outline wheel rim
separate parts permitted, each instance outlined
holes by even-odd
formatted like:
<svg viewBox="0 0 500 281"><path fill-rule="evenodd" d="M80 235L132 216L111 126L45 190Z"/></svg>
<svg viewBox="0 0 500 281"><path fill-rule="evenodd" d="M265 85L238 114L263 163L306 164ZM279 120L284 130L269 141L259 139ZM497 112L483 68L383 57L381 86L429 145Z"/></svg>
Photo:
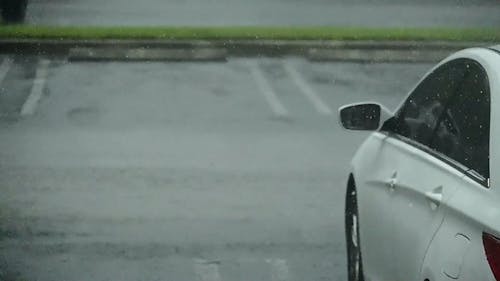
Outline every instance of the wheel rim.
<svg viewBox="0 0 500 281"><path fill-rule="evenodd" d="M352 254L351 261L353 264L354 273L353 271L354 279L355 280L360 280L359 276L360 274L360 256L358 234L357 220L357 216L354 211L353 213L352 211L351 218L351 236Z"/></svg>
<svg viewBox="0 0 500 281"><path fill-rule="evenodd" d="M362 272L363 272L362 267L360 246L359 239L358 212L357 208L356 191L351 189L348 194L347 201L348 204L346 210L347 211L346 218L346 231L347 237L346 237L348 249L348 273L349 281L360 281L364 280Z"/></svg>

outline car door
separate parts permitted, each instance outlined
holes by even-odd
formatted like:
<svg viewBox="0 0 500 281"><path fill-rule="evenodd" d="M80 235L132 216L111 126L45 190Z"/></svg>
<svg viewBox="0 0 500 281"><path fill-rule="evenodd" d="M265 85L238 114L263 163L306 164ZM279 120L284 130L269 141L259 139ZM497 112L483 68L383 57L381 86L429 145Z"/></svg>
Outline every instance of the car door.
<svg viewBox="0 0 500 281"><path fill-rule="evenodd" d="M394 215L392 239L394 244L395 280L417 280L428 247L444 218L444 209L440 208L441 204L449 200L463 183L462 179L471 161L478 161L472 154L470 140L477 138L470 135L469 127L475 124L468 119L471 106L479 100L476 96L469 94L472 90L467 82L476 63L468 59L460 59L446 64L427 79L437 79L437 82L430 87L424 84L416 90L414 100L408 102L418 102L412 109L401 113L400 122L410 124L409 135L400 137L403 142L392 141L394 147L400 150L395 155L398 159L397 176L391 206ZM419 143L413 143L416 138Z"/></svg>
<svg viewBox="0 0 500 281"><path fill-rule="evenodd" d="M389 214L390 220L386 227L385 240L390 242L389 248L392 256L390 260L391 265L385 265L392 271L386 271L380 278L384 280L410 280L409 276L417 276L428 245L443 219L443 214L439 208L439 200L446 200L455 190L456 186L448 183L464 175L430 155L432 138L446 106L453 95L460 86L466 71L466 64L464 60L460 59L443 64L434 70L418 85L393 118L387 121L380 131L386 134L378 153L379 165L376 169L378 179L387 182L385 191L390 198L387 206L390 210Z"/></svg>
<svg viewBox="0 0 500 281"><path fill-rule="evenodd" d="M396 252L395 242L399 226L395 221L401 216L412 217L415 213L402 214L398 212L395 201L414 192L421 193L434 185L430 183L413 188L414 183L408 184L408 173L419 173L420 178L425 178L421 172L431 173L429 165L426 161L432 135L437 123L442 109L439 105L445 105L465 74L465 65L462 60L456 60L445 64L437 68L423 79L400 108L393 118L384 123L380 132L373 134L362 146L353 160L353 165L357 168L355 176L358 189L359 226L364 270L369 280L377 280L396 281L399 277L396 273L399 269L399 263L395 262ZM432 233L441 221L439 215L433 217L437 224L430 229L426 227L428 233ZM407 191L397 191L398 189Z"/></svg>
<svg viewBox="0 0 500 281"><path fill-rule="evenodd" d="M480 218L484 218L486 213L495 213L487 210L495 210L496 202L489 189L490 167L490 126L491 110L489 81L487 73L479 63L469 62L463 85L453 99L448 108L453 120L447 122L443 119L442 123L451 122L458 127L456 137L458 145L456 150L439 145L444 142L440 139L448 133L442 130L435 135L432 146L440 153L465 166L465 175L461 181L457 183L458 187L456 195L444 206L446 214L444 221L433 239L426 255L420 280L427 278L431 280L487 280L488 269L480 266L485 265L479 262L484 255L481 235L484 229L478 227ZM481 207L477 208L478 202L481 202ZM464 262L467 258L474 261ZM497 219L492 215L493 221Z"/></svg>

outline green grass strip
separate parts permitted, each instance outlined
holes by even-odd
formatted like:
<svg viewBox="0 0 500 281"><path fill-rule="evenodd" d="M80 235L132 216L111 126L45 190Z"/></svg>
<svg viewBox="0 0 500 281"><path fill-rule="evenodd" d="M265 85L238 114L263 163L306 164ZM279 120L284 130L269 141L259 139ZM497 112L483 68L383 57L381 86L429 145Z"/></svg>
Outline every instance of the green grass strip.
<svg viewBox="0 0 500 281"><path fill-rule="evenodd" d="M173 39L182 40L205 39L209 40L250 39L315 40L432 40L459 41L471 41L500 42L500 28L471 29L439 28L370 28L326 27L62 27L40 26L20 25L14 26L0 25L0 38L27 39L158 39Z"/></svg>

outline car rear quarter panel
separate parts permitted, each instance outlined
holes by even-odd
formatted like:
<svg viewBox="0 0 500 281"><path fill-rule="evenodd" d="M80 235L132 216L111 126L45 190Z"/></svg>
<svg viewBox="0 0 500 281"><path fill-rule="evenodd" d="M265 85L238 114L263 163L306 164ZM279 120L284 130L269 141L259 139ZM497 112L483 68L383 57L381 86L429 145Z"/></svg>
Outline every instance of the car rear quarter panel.
<svg viewBox="0 0 500 281"><path fill-rule="evenodd" d="M432 281L444 280L495 280L487 262L482 242L482 232L499 233L500 229L500 212L496 196L491 196L491 191L471 179L464 177L465 185L471 188L460 190L446 203L440 207L445 209L445 220L430 246L423 265L421 280L428 279Z"/></svg>

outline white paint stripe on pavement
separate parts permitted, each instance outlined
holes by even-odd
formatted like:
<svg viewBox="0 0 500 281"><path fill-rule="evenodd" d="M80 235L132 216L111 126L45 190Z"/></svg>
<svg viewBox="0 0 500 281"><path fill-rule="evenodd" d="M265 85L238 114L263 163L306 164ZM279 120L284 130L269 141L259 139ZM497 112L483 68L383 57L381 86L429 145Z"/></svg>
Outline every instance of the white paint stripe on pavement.
<svg viewBox="0 0 500 281"><path fill-rule="evenodd" d="M45 87L46 81L48 74L48 69L50 62L49 60L41 60L38 64L36 74L30 94L25 102L22 107L21 112L21 116L26 116L34 114L37 106L43 94L43 91Z"/></svg>
<svg viewBox="0 0 500 281"><path fill-rule="evenodd" d="M8 72L12 65L13 61L11 58L5 58L0 66L0 84L2 83L6 76Z"/></svg>
<svg viewBox="0 0 500 281"><path fill-rule="evenodd" d="M219 272L219 262L215 261L209 261L201 259L197 259L195 260L194 261L194 267L197 281L221 281L221 278Z"/></svg>
<svg viewBox="0 0 500 281"><path fill-rule="evenodd" d="M297 86L306 97L314 106L318 113L325 115L332 115L332 111L326 103L322 101L318 94L312 89L291 64L285 62L284 66L285 70L293 80Z"/></svg>
<svg viewBox="0 0 500 281"><path fill-rule="evenodd" d="M286 281L290 280L290 273L288 268L287 261L283 259L269 259L265 261L271 266L271 275L272 281Z"/></svg>
<svg viewBox="0 0 500 281"><path fill-rule="evenodd" d="M251 73L259 88L263 94L266 100L275 114L279 116L285 116L289 114L287 110L278 98L276 94L264 76L257 63L253 62L250 62L249 65Z"/></svg>

